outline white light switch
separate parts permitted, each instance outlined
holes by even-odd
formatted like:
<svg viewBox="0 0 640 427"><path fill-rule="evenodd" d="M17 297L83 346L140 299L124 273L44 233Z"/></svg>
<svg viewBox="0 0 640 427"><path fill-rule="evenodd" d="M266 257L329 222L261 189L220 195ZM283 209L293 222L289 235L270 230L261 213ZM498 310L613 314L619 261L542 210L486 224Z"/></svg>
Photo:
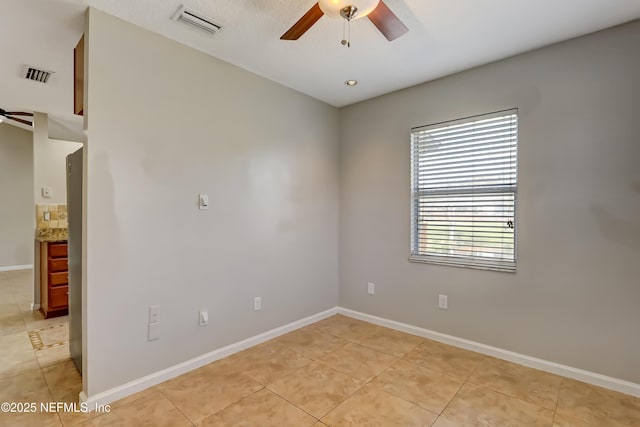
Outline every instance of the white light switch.
<svg viewBox="0 0 640 427"><path fill-rule="evenodd" d="M208 310L204 309L201 309L200 312L199 322L200 326L203 326L208 325Z"/></svg>
<svg viewBox="0 0 640 427"><path fill-rule="evenodd" d="M202 210L207 210L209 206L208 195L206 194L199 194L199 209Z"/></svg>
<svg viewBox="0 0 640 427"><path fill-rule="evenodd" d="M52 198L52 188L50 187L42 187L42 197L45 198Z"/></svg>
<svg viewBox="0 0 640 427"><path fill-rule="evenodd" d="M148 326L148 341L152 341L157 340L160 338L160 322L156 322L154 323L150 323Z"/></svg>

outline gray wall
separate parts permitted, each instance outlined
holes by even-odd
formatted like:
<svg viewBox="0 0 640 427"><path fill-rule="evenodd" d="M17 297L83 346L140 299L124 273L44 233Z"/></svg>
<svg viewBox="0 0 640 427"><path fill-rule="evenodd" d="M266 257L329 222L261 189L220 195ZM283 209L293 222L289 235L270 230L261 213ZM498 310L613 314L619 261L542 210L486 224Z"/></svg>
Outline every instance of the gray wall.
<svg viewBox="0 0 640 427"><path fill-rule="evenodd" d="M85 359L89 361L84 390L89 396L243 339L336 306L337 299L338 155L338 111L326 104L90 8L88 34L88 66L86 172L86 306L88 338ZM147 342L148 306L160 304L161 340ZM209 193L210 210L198 211L196 201L199 193ZM198 310L208 307L210 316L208 327L198 327ZM262 311L253 312L253 297L262 296Z"/></svg>
<svg viewBox="0 0 640 427"><path fill-rule="evenodd" d="M31 132L5 123L0 123L0 268L5 267L28 265L33 264L34 220L35 214L33 194L33 138Z"/></svg>
<svg viewBox="0 0 640 427"><path fill-rule="evenodd" d="M640 121L638 117L640 97L640 21L526 54L341 109L340 194L340 305L349 308L533 356L639 383L640 263ZM513 274L413 263L409 261L410 203L409 136L411 127L514 107L519 107L518 272ZM449 311L437 309L437 294L449 294ZM376 296L367 296L367 281L376 283Z"/></svg>

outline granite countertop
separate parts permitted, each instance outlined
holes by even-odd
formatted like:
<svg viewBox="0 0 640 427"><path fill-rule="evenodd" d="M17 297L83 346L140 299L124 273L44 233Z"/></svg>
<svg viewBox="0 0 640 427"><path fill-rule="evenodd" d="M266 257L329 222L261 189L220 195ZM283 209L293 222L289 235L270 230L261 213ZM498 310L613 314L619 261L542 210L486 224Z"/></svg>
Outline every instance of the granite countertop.
<svg viewBox="0 0 640 427"><path fill-rule="evenodd" d="M41 242L45 242L64 241L68 240L68 228L37 228L36 233L36 240Z"/></svg>

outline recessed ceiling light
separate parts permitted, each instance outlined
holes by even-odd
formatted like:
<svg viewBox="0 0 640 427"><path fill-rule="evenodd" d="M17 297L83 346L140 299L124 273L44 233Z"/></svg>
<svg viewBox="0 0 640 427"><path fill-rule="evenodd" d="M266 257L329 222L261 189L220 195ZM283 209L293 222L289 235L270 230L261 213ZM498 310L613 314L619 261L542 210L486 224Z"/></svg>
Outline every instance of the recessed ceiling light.
<svg viewBox="0 0 640 427"><path fill-rule="evenodd" d="M359 83L358 82L357 80L347 80L346 82L345 80L345 85L350 86L355 86Z"/></svg>

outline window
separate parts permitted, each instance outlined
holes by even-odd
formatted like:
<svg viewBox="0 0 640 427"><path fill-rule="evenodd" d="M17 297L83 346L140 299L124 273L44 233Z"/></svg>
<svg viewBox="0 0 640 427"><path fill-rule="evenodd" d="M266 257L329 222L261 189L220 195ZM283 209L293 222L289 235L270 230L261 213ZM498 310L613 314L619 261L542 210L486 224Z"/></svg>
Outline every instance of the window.
<svg viewBox="0 0 640 427"><path fill-rule="evenodd" d="M517 109L415 128L411 131L412 200L411 261L424 262L506 271L516 271L516 227L517 165Z"/></svg>

